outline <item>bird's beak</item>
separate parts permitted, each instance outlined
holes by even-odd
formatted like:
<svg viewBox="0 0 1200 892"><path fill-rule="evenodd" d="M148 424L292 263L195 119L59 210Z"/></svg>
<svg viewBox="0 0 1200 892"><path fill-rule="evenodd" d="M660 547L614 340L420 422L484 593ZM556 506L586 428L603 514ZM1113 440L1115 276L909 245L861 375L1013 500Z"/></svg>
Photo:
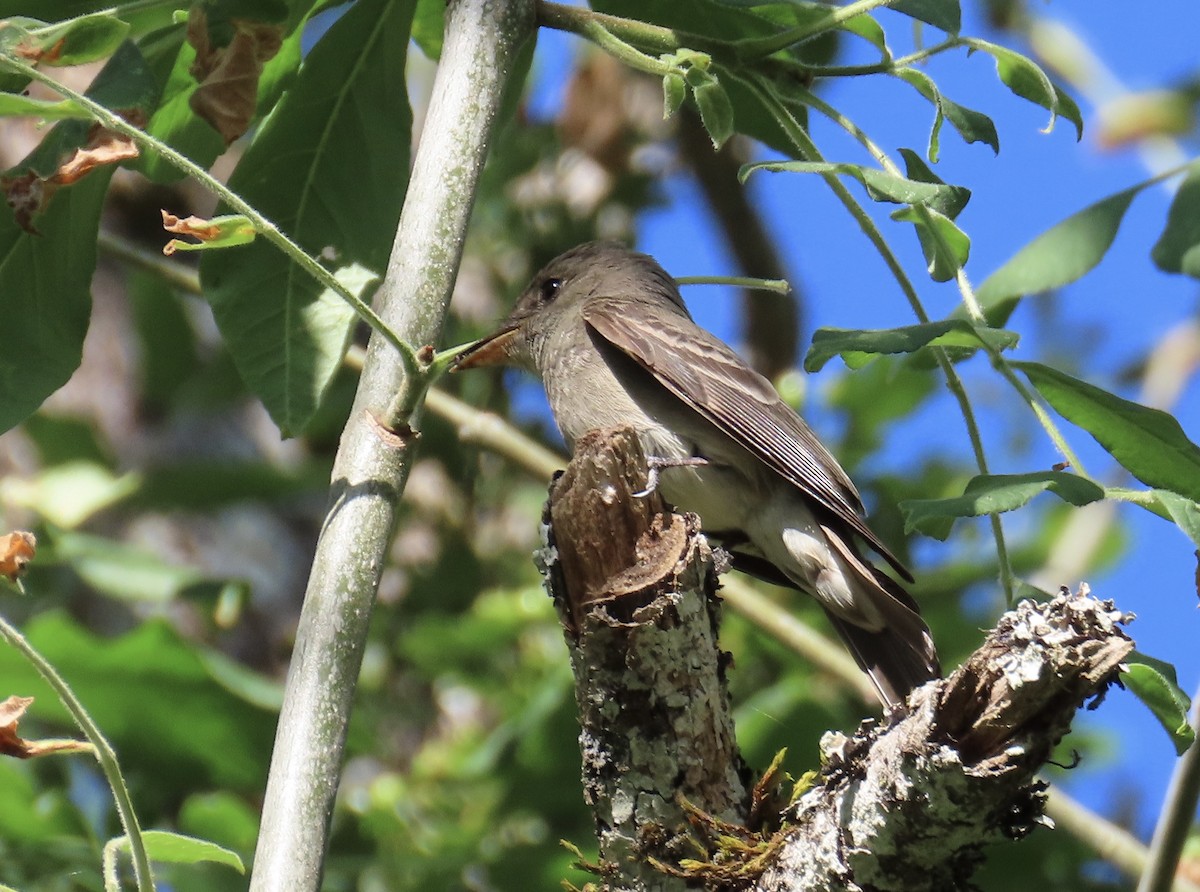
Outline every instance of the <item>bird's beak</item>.
<svg viewBox="0 0 1200 892"><path fill-rule="evenodd" d="M487 366L503 365L508 363L513 342L520 326L516 324L510 324L475 342L458 355L451 366L450 371L456 371Z"/></svg>

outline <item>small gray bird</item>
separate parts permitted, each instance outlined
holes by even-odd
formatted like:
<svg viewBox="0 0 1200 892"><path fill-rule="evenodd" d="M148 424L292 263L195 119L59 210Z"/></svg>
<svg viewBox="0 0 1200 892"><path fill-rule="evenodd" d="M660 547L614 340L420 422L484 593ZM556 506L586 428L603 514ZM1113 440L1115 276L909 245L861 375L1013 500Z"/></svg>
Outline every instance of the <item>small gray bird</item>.
<svg viewBox="0 0 1200 892"><path fill-rule="evenodd" d="M458 370L487 365L515 365L537 373L544 384L556 422L569 446L589 430L625 424L636 430L661 495L677 508L698 514L705 533L721 542L741 570L816 597L887 706L896 707L913 688L940 674L935 647L916 603L898 583L862 558L858 543L865 543L910 583L912 577L868 526L858 491L834 458L767 381L722 342L693 323L673 280L653 258L611 242L584 243L558 257L535 276L500 329L464 351L455 362Z"/></svg>

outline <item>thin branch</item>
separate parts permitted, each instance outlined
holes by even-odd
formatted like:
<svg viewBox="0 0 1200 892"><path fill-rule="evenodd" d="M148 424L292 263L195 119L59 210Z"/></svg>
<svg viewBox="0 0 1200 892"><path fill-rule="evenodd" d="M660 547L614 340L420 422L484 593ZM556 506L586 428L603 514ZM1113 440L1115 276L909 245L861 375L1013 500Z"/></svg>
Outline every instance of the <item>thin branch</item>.
<svg viewBox="0 0 1200 892"><path fill-rule="evenodd" d="M377 332L372 337L353 408L334 463L329 508L317 545L301 616L277 732L250 889L254 892L314 892L319 888L328 841L328 826L339 782L346 732L375 598L412 459L422 384L413 382L413 372ZM503 93L518 48L533 32L533 0L452 0L446 11L446 38L385 279L374 299L384 320L412 344L439 342L476 190ZM412 413L383 424L373 413L406 389L412 396ZM405 89L402 78L390 88Z"/></svg>
<svg viewBox="0 0 1200 892"><path fill-rule="evenodd" d="M1152 838L1148 860L1137 887L1137 892L1165 892L1173 888L1180 858L1195 819L1197 801L1200 797L1200 746L1194 742L1177 762ZM1200 690L1193 694L1192 728L1200 727Z"/></svg>

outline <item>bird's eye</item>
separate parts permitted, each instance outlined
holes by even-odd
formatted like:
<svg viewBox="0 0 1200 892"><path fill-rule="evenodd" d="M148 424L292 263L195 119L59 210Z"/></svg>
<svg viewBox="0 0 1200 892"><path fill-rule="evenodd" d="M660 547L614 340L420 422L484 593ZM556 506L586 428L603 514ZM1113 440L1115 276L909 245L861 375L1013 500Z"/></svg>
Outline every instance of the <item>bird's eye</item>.
<svg viewBox="0 0 1200 892"><path fill-rule="evenodd" d="M558 278L548 278L541 283L540 290L540 295L541 299L544 303L548 303L554 300L558 293L562 284L562 280Z"/></svg>

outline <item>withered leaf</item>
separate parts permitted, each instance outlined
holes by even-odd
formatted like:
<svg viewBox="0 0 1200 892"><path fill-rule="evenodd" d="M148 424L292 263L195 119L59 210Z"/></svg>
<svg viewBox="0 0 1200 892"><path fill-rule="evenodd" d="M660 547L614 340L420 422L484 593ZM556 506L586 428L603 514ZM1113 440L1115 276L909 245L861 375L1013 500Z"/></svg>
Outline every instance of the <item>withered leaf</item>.
<svg viewBox="0 0 1200 892"><path fill-rule="evenodd" d="M264 64L276 55L282 46L283 30L282 25L233 18L234 35L227 45L218 48L211 43L206 14L197 4L189 14L186 38L196 51L196 59L189 70L199 85L188 101L193 112L213 126L228 145L245 133L254 117L257 101L258 84Z"/></svg>
<svg viewBox="0 0 1200 892"><path fill-rule="evenodd" d="M66 739L53 739L38 741L23 740L17 733L19 723L28 708L34 701L34 697L24 697L13 695L0 703L0 754L22 759L31 758L57 753L92 752L92 746L89 742Z"/></svg>
<svg viewBox="0 0 1200 892"><path fill-rule="evenodd" d="M0 574L13 583L24 573L28 564L35 555L37 542L33 533L25 531L17 531L0 536Z"/></svg>

